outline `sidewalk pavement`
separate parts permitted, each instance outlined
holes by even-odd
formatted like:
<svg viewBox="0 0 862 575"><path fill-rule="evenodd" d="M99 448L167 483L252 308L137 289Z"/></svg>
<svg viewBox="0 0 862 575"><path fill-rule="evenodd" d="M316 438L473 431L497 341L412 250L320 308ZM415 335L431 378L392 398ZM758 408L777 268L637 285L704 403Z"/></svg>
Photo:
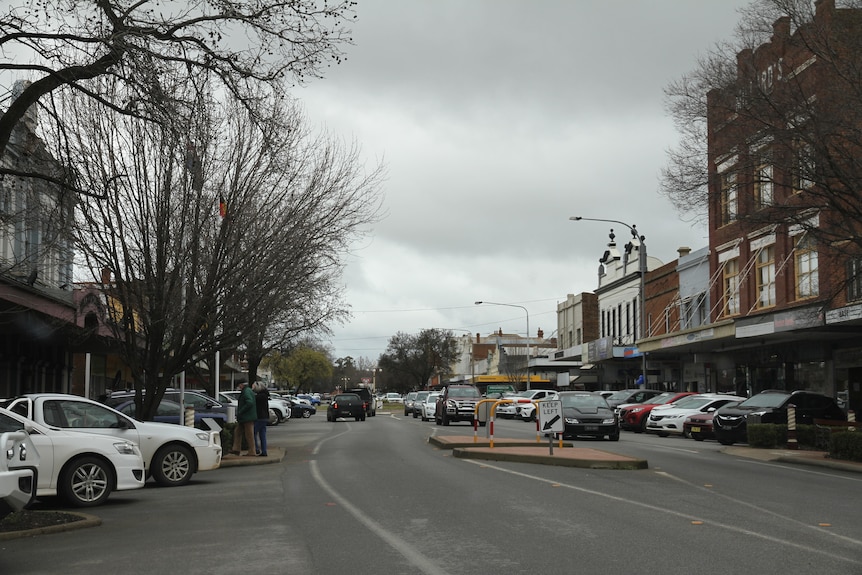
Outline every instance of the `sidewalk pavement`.
<svg viewBox="0 0 862 575"><path fill-rule="evenodd" d="M284 459L285 453L283 448L273 447L269 447L267 451L267 456L256 456L232 455L228 453L223 456L219 467L230 467L267 464L280 462Z"/></svg>

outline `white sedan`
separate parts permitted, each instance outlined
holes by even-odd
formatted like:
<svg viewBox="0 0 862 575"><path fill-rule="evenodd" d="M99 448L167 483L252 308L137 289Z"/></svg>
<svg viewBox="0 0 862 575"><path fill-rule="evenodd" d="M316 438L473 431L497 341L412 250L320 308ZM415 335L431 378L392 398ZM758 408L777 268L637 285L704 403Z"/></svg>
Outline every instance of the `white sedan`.
<svg viewBox="0 0 862 575"><path fill-rule="evenodd" d="M687 396L672 404L660 405L651 410L647 423L645 431L655 433L662 437L673 434L684 435L684 423L687 417L695 414L712 412L729 403L744 401L744 397L729 395L707 393Z"/></svg>
<svg viewBox="0 0 862 575"><path fill-rule="evenodd" d="M419 412L422 421L429 421L435 419L436 409L436 401L441 394L438 392L430 392L419 405Z"/></svg>
<svg viewBox="0 0 862 575"><path fill-rule="evenodd" d="M100 435L107 435L134 443L140 448L148 475L162 486L179 486L188 483L195 472L216 469L220 466L222 454L221 438L218 431L206 431L174 424L138 421L98 402L76 395L53 393L37 393L20 396L8 403L7 409L43 425Z"/></svg>
<svg viewBox="0 0 862 575"><path fill-rule="evenodd" d="M142 488L145 484L145 469L140 450L134 443L108 436L81 433L50 428L31 421L15 413L0 409L0 431L27 431L39 455L37 473L36 497L60 495L68 504L79 507L89 507L103 504L112 492Z"/></svg>

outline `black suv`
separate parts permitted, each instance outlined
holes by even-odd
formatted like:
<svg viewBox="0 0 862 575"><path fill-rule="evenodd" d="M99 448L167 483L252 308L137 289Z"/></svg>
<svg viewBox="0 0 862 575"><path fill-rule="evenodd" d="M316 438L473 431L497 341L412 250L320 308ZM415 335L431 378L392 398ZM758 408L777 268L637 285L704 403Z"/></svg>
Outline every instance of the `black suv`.
<svg viewBox="0 0 862 575"><path fill-rule="evenodd" d="M715 438L723 445L730 445L736 442L743 442L747 440L747 422L749 417L755 417L759 423L787 424L787 405L794 404L797 424L813 424L813 419L846 420L846 415L834 398L823 394L807 391L766 390L736 405L722 407L716 411L713 421Z"/></svg>
<svg viewBox="0 0 862 575"><path fill-rule="evenodd" d="M344 393L352 393L358 395L365 402L366 408L366 415L371 417L376 416L376 401L370 389L363 387L356 388L352 388L344 390Z"/></svg>

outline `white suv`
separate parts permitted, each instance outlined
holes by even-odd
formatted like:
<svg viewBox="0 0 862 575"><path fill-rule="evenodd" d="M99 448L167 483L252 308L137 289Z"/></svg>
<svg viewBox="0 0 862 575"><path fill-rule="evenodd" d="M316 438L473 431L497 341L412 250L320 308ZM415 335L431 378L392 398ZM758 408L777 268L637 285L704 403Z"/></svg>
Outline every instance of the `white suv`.
<svg viewBox="0 0 862 575"><path fill-rule="evenodd" d="M7 403L7 409L43 425L83 432L111 436L129 441L139 446L147 472L159 484L165 486L178 486L186 484L195 472L215 469L220 466L222 450L219 432L202 430L174 424L138 421L103 404L80 396L55 393L36 393L21 396Z"/></svg>
<svg viewBox="0 0 862 575"><path fill-rule="evenodd" d="M510 418L520 417L523 419L530 420L534 406L532 402L551 399L558 399L558 395L556 391L552 390L533 389L520 392L517 395L507 396L503 398L518 401L522 401L525 403L511 403L499 405L496 410L497 417ZM523 407L528 409L526 415L522 415Z"/></svg>

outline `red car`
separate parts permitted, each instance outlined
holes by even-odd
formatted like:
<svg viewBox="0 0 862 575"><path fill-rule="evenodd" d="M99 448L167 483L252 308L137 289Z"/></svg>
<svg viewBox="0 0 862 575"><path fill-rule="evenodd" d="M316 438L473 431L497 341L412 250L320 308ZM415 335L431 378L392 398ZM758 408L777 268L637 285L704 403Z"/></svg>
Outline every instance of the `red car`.
<svg viewBox="0 0 862 575"><path fill-rule="evenodd" d="M699 441L710 438L714 438L713 423L714 411L706 413L700 413L690 416L684 421L683 426L684 431L683 436L687 436Z"/></svg>
<svg viewBox="0 0 862 575"><path fill-rule="evenodd" d="M665 392L650 399L643 403L629 404L625 404L618 407L619 413L619 424L621 429L626 430L631 430L641 434L646 428L646 423L650 412L655 406L660 405L673 403L686 396L695 394L695 392Z"/></svg>

